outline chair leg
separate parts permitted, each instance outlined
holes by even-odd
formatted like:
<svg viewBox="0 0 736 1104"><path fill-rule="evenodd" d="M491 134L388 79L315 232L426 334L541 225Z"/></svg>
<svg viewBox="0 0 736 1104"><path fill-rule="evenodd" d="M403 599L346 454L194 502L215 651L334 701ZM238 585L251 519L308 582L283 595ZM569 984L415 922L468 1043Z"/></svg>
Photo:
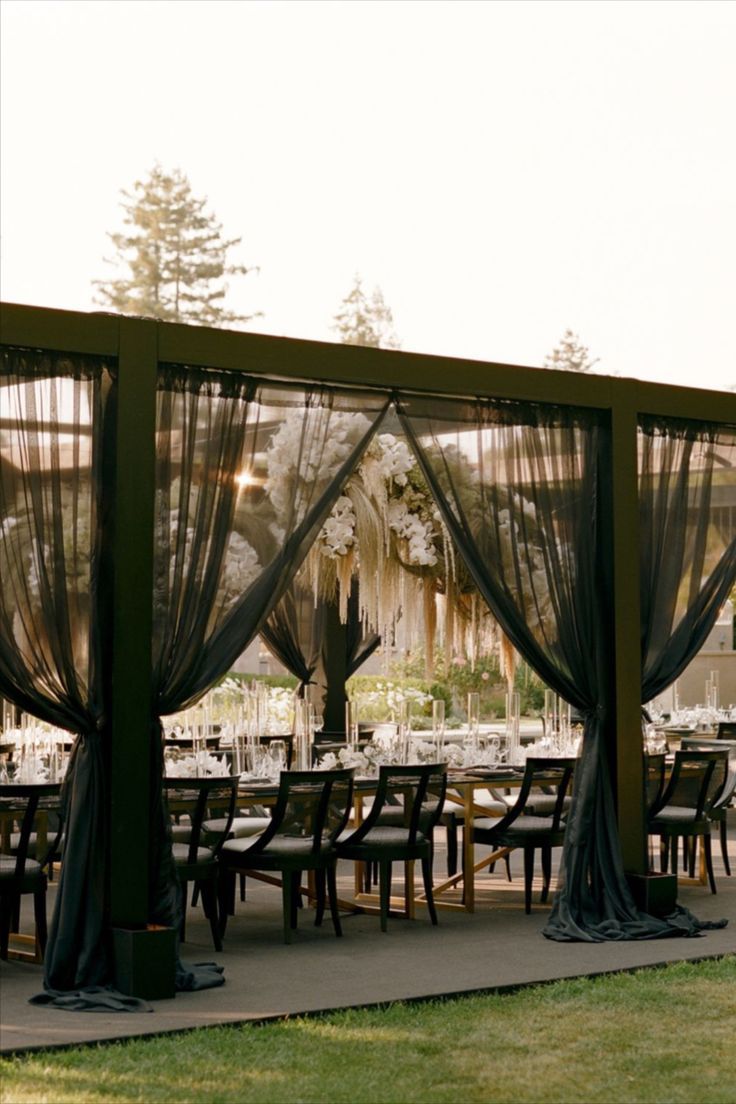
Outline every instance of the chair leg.
<svg viewBox="0 0 736 1104"><path fill-rule="evenodd" d="M293 881L291 872L285 870L282 875L283 922L284 926L284 943L291 943L293 927L292 918L294 912L293 895Z"/></svg>
<svg viewBox="0 0 736 1104"><path fill-rule="evenodd" d="M540 899L541 903L545 903L548 899L551 880L551 847L547 846L542 846L541 851L541 861L543 876L543 885Z"/></svg>
<svg viewBox="0 0 736 1104"><path fill-rule="evenodd" d="M671 844L671 850L670 863L672 872L677 876L678 868L678 838L676 834L671 837L670 846Z"/></svg>
<svg viewBox="0 0 736 1104"><path fill-rule="evenodd" d="M433 896L432 875L432 863L430 857L424 857L421 861L424 886L426 901L428 910L432 924L437 926L438 922L437 913Z"/></svg>
<svg viewBox="0 0 736 1104"><path fill-rule="evenodd" d="M665 834L660 837L660 871L663 873L668 873L668 867L669 839Z"/></svg>
<svg viewBox="0 0 736 1104"><path fill-rule="evenodd" d="M201 884L201 893L203 908L205 915L209 921L212 936L215 949L218 953L222 951L222 943L218 920L217 897L215 880L209 880Z"/></svg>
<svg viewBox="0 0 736 1104"><path fill-rule="evenodd" d="M713 868L712 860L711 837L709 832L703 835L703 845L706 863L706 867L711 890L714 895L717 892Z"/></svg>
<svg viewBox="0 0 736 1104"><path fill-rule="evenodd" d="M688 873L692 879L695 875L695 869L697 854L697 837L691 837L690 839L686 838L684 845L688 853L689 858Z"/></svg>
<svg viewBox="0 0 736 1104"><path fill-rule="evenodd" d="M327 880L329 900L332 921L336 936L341 937L342 931L339 913L337 893L336 872L336 864L333 863L327 870Z"/></svg>
<svg viewBox="0 0 736 1104"><path fill-rule="evenodd" d="M219 934L221 938L224 937L228 916L234 913L234 905L235 875L235 871L222 867L219 872L217 890Z"/></svg>
<svg viewBox="0 0 736 1104"><path fill-rule="evenodd" d="M391 863L386 861L380 860L379 865L380 910L380 917L381 931L386 933L390 904L391 882Z"/></svg>
<svg viewBox="0 0 736 1104"><path fill-rule="evenodd" d="M10 896L0 897L0 959L7 960L8 956L9 938L11 926L11 921L14 904L13 900Z"/></svg>
<svg viewBox="0 0 736 1104"><path fill-rule="evenodd" d="M240 898L241 902L245 902L246 898L246 876L245 872L240 872Z"/></svg>
<svg viewBox="0 0 736 1104"><path fill-rule="evenodd" d="M724 866L725 871L727 876L731 876L731 871L727 846L727 823L725 817L720 821L720 843Z"/></svg>
<svg viewBox="0 0 736 1104"><path fill-rule="evenodd" d="M323 919L325 908L325 894L326 872L322 869L317 869L315 873L316 904L315 919L315 926L321 926Z"/></svg>
<svg viewBox="0 0 736 1104"><path fill-rule="evenodd" d="M187 882L179 883L180 905L181 912L180 929L180 940L183 944L186 940L186 923L187 901Z"/></svg>
<svg viewBox="0 0 736 1104"><path fill-rule="evenodd" d="M457 820L454 814L449 821L446 828L447 838L447 873L448 877L452 877L457 873L458 843Z"/></svg>
<svg viewBox="0 0 736 1104"><path fill-rule="evenodd" d="M531 902L534 862L534 853L535 849L532 847L524 847L524 872L525 894L525 911L528 915L531 911Z"/></svg>

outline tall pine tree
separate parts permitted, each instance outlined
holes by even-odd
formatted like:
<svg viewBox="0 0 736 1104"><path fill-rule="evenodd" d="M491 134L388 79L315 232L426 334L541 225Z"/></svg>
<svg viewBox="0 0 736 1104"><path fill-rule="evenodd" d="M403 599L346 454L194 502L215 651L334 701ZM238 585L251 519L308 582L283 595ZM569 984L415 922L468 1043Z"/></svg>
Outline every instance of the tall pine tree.
<svg viewBox="0 0 736 1104"><path fill-rule="evenodd" d="M580 342L579 335L575 334L571 329L567 329L562 338L551 354L545 357L544 367L548 368L580 372L588 372L595 364L599 363L599 358L591 359L589 349Z"/></svg>
<svg viewBox="0 0 736 1104"><path fill-rule="evenodd" d="M369 298L363 289L361 276L356 275L351 289L342 301L340 308L335 315L332 327L339 335L340 343L391 349L398 349L400 345L394 329L392 312L385 302L380 288L376 287Z"/></svg>
<svg viewBox="0 0 736 1104"><path fill-rule="evenodd" d="M184 173L178 170L168 173L156 165L147 180L135 182L132 192L121 191L125 225L130 230L109 235L117 251L113 264L127 269L127 274L108 281L95 281L99 303L121 313L152 316L162 320L216 326L247 322L258 314L241 314L225 309L224 300L228 287L226 277L246 274L254 269L228 263L228 253L242 238L224 239L221 224L205 210L206 198L196 198Z"/></svg>

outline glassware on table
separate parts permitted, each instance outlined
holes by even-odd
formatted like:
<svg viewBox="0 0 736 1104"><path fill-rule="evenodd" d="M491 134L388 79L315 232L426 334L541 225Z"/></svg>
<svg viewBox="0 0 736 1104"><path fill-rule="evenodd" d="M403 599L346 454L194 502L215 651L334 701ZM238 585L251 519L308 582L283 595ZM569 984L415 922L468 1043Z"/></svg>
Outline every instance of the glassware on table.
<svg viewBox="0 0 736 1104"><path fill-rule="evenodd" d="M469 692L467 699L467 723L468 727L467 740L468 749L470 753L477 752L478 740L480 725L480 694L477 692Z"/></svg>
<svg viewBox="0 0 736 1104"><path fill-rule="evenodd" d="M267 764L269 772L268 777L273 781L278 781L281 771L286 770L286 746L283 740L276 739L270 741L267 750Z"/></svg>
<svg viewBox="0 0 736 1104"><path fill-rule="evenodd" d="M359 739L358 708L356 702L347 700L345 707L345 721L346 739L347 743L353 750L357 750Z"/></svg>
<svg viewBox="0 0 736 1104"><path fill-rule="evenodd" d="M440 761L444 751L445 721L445 701L442 699L434 699L432 703L432 722L433 740L438 761Z"/></svg>

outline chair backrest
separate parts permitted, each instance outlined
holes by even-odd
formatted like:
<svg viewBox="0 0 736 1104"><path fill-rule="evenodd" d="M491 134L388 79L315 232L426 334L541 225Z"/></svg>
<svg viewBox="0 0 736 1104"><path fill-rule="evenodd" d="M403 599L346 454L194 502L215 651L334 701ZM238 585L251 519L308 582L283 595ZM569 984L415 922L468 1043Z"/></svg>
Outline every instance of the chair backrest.
<svg viewBox="0 0 736 1104"><path fill-rule="evenodd" d="M0 809L4 806L14 813L17 808L17 819L20 823L20 830L18 842L15 852L16 862L14 878L22 879L29 854L31 836L40 811L46 811L43 806L52 802L57 818L53 838L48 837L45 855L37 854L36 859L43 868L50 856L56 853L63 825L59 813L58 800L62 785L45 783L31 784L0 784Z"/></svg>
<svg viewBox="0 0 736 1104"><path fill-rule="evenodd" d="M646 805L648 812L657 807L663 791L665 779L666 753L644 753L645 772Z"/></svg>
<svg viewBox="0 0 736 1104"><path fill-rule="evenodd" d="M526 761L524 774L521 787L515 803L496 828L505 829L524 813L532 787L548 787L557 795L553 811L548 817L550 821L550 831L558 832L565 807L565 801L578 760L573 757L529 757Z"/></svg>
<svg viewBox="0 0 736 1104"><path fill-rule="evenodd" d="M399 806L403 809L403 827L408 829L408 844L413 847L419 834L426 838L430 837L442 813L447 788L447 763L434 763L433 764L387 765L380 766L376 796L368 816L352 837L352 841L359 842L379 819L383 809L387 806L394 810Z"/></svg>
<svg viewBox="0 0 736 1104"><path fill-rule="evenodd" d="M164 791L171 806L173 802L189 815L191 827L189 834L187 864L196 863L198 849L204 845L216 855L230 832L234 813L238 787L238 778L230 776L212 776L203 778L167 778L163 780ZM222 826L215 834L208 832L206 840L201 839L204 819L213 817L225 820Z"/></svg>
<svg viewBox="0 0 736 1104"><path fill-rule="evenodd" d="M728 722L719 722L718 724L716 736L717 739L736 739L736 721L730 721Z"/></svg>
<svg viewBox="0 0 736 1104"><path fill-rule="evenodd" d="M651 812L655 816L663 807L670 806L694 810L696 819L700 819L719 798L724 789L728 768L728 749L718 750L699 750L690 748L677 751L671 776L658 804Z"/></svg>
<svg viewBox="0 0 736 1104"><path fill-rule="evenodd" d="M316 854L326 845L332 845L347 823L352 808L354 771L350 768L330 771L281 771L279 791L270 824L252 847L254 851L265 850L276 837L311 841L311 850Z"/></svg>

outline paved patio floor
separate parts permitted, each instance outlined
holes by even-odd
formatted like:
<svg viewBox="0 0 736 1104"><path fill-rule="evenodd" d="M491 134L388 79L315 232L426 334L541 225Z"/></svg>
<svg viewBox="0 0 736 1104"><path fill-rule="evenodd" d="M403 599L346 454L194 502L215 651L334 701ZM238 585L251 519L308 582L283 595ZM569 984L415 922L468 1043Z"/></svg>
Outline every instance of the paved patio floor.
<svg viewBox="0 0 736 1104"><path fill-rule="evenodd" d="M380 933L378 917L354 914L343 917L344 938L336 940L328 917L321 929L314 928L309 908L300 914L298 931L291 946L282 943L280 890L249 880L247 902L239 905L229 923L223 953L215 954L200 910L189 911L187 941L181 950L184 962L217 961L225 967L226 984L221 988L177 995L173 1000L154 1002L152 1014L71 1013L28 1004L28 998L42 989L42 967L14 961L0 963L0 1050L6 1052L117 1039L221 1024L261 1020L347 1007L499 989L565 978L736 953L736 877L726 878L719 852L715 859L718 893L712 896L707 886L680 887L679 901L702 919L729 918L727 928L704 933L700 938L593 944L558 944L541 936L549 908L535 905L530 916L524 915L520 857L513 858L514 883L508 884L500 863L493 877L485 880L475 914L441 910L438 927L433 928L421 907L415 921L391 917L387 934ZM731 822L731 865L736 872L736 823ZM340 874L342 891L349 892L352 876L347 868ZM444 871L444 854L438 849L435 870Z"/></svg>

